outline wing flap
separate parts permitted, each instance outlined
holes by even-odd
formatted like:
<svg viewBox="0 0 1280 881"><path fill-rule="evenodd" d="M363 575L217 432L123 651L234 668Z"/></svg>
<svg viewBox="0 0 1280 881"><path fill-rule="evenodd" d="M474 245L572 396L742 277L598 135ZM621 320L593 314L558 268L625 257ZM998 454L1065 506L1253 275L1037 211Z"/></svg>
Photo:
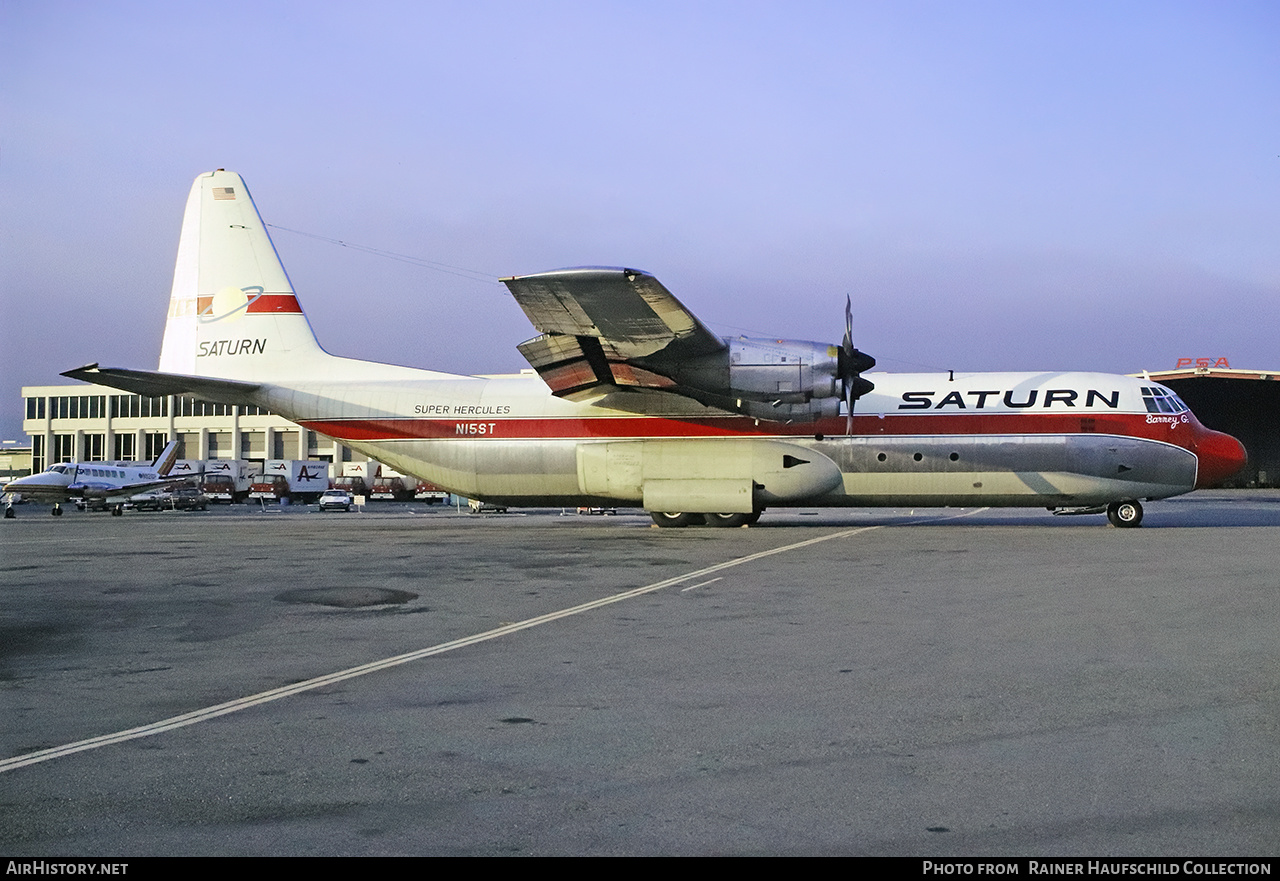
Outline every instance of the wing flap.
<svg viewBox="0 0 1280 881"><path fill-rule="evenodd" d="M566 397L601 386L608 385L630 388L642 388L672 390L677 386L672 379L628 362L619 355L614 347L594 337L546 334L521 344L517 347L543 379L554 394L561 397Z"/></svg>

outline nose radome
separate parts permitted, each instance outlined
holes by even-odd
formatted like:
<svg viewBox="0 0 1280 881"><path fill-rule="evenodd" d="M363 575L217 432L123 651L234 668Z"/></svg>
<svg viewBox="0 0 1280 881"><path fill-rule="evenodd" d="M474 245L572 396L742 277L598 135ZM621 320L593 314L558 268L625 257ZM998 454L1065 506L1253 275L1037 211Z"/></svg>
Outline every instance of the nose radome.
<svg viewBox="0 0 1280 881"><path fill-rule="evenodd" d="M1209 488L1217 485L1239 472L1247 463L1247 453L1241 442L1231 435L1214 431L1206 431L1197 444L1197 452L1199 463L1196 488Z"/></svg>

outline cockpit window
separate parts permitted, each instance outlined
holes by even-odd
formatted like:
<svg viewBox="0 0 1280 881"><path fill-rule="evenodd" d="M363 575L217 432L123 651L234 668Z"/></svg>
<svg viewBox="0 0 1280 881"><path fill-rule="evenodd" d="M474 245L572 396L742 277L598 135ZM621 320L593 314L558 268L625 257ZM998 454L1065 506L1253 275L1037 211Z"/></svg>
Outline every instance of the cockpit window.
<svg viewBox="0 0 1280 881"><path fill-rule="evenodd" d="M1189 410L1188 406L1169 389L1158 386L1141 388L1145 406L1150 413L1180 413Z"/></svg>
<svg viewBox="0 0 1280 881"><path fill-rule="evenodd" d="M49 469L51 472L60 473L66 473L66 468L63 464L59 464L53 466Z"/></svg>

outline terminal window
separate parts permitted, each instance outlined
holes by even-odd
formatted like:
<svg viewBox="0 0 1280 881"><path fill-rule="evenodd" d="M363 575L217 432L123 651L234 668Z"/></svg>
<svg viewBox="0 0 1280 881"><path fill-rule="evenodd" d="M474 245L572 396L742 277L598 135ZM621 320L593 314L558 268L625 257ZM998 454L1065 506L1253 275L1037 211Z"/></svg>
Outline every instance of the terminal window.
<svg viewBox="0 0 1280 881"><path fill-rule="evenodd" d="M136 453L137 449L136 436L133 432L127 433L116 433L114 436L114 450L113 459L124 461L134 461L137 457Z"/></svg>
<svg viewBox="0 0 1280 881"><path fill-rule="evenodd" d="M55 434L53 438L52 464L75 461L75 436L71 434Z"/></svg>
<svg viewBox="0 0 1280 881"><path fill-rule="evenodd" d="M168 396L152 397L145 397L138 395L111 395L111 417L145 417L168 416Z"/></svg>
<svg viewBox="0 0 1280 881"><path fill-rule="evenodd" d="M145 459L150 462L154 462L163 450L168 441L167 434L161 433L147 433L145 436Z"/></svg>
<svg viewBox="0 0 1280 881"><path fill-rule="evenodd" d="M86 395L84 396L61 396L49 398L51 414L53 418L63 419L92 418L103 418L105 414L106 395Z"/></svg>
<svg viewBox="0 0 1280 881"><path fill-rule="evenodd" d="M229 405L210 402L190 397L181 396L174 399L175 416L223 416L230 415L232 409Z"/></svg>

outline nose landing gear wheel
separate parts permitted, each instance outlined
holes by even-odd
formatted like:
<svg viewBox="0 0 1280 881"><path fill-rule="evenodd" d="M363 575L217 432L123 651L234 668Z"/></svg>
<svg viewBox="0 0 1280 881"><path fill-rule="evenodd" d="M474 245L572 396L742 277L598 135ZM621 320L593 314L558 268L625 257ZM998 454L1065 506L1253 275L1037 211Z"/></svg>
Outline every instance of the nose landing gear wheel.
<svg viewBox="0 0 1280 881"><path fill-rule="evenodd" d="M1121 528L1132 528L1140 526L1143 518L1143 507L1137 500L1114 502L1107 506L1107 516L1110 523L1114 526Z"/></svg>

